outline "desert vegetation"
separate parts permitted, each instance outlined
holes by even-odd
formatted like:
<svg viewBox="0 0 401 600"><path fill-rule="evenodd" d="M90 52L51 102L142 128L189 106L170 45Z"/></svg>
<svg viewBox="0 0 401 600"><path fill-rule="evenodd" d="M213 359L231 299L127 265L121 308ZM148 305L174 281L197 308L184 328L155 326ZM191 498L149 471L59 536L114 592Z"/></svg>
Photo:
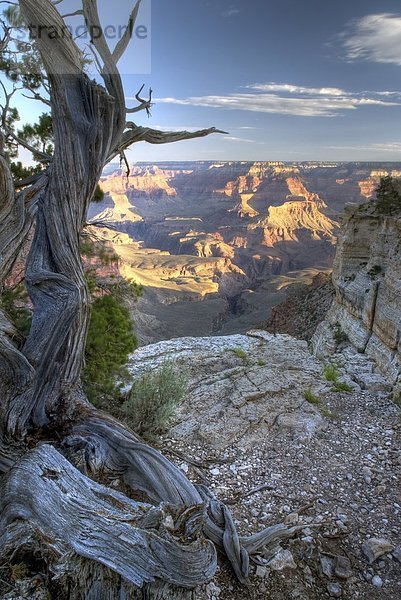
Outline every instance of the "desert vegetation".
<svg viewBox="0 0 401 600"><path fill-rule="evenodd" d="M149 441L156 441L161 433L166 431L177 407L185 398L187 391L187 378L178 365L166 360L159 369L145 372L139 379L134 381L128 396L122 407L124 417L129 426L139 435Z"/></svg>
<svg viewBox="0 0 401 600"><path fill-rule="evenodd" d="M340 374L339 370L336 365L332 364L326 364L323 369L323 376L327 381L332 383L332 387L333 391L338 392L351 392L352 390L351 386L345 382L340 380Z"/></svg>
<svg viewBox="0 0 401 600"><path fill-rule="evenodd" d="M382 177L379 185L376 190L376 205L379 212L383 214L389 214L398 213L401 209L401 200L400 185L399 181L390 176Z"/></svg>
<svg viewBox="0 0 401 600"><path fill-rule="evenodd" d="M311 387L304 391L304 396L305 400L311 404L315 404L316 405L321 403L320 399L313 391Z"/></svg>

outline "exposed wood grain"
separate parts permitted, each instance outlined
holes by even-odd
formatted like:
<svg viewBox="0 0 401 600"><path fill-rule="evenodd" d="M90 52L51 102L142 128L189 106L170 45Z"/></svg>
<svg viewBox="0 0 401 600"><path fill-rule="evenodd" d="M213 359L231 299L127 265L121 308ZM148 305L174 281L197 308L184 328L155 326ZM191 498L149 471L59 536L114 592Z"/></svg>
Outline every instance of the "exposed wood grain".
<svg viewBox="0 0 401 600"><path fill-rule="evenodd" d="M26 454L5 476L0 493L0 552L4 555L15 549L16 545L31 543L41 546L41 552L49 555L59 577L74 578L82 590L81 573L73 570L67 563L75 556L100 564L117 574L126 582L138 588L159 579L174 586L190 588L207 581L212 577L217 566L215 549L212 543L197 539L181 542L170 533L164 522L176 514L165 506L157 509L148 504L134 502L123 495L91 481L76 469L52 446L45 444ZM92 580L90 562L86 567L85 579ZM204 507L200 504L197 508L197 516L203 519ZM105 577L103 585L107 585Z"/></svg>
<svg viewBox="0 0 401 600"><path fill-rule="evenodd" d="M68 448L82 451L84 457L80 467L92 474L110 474L122 477L124 481L133 491L145 493L149 500L154 503L167 502L177 506L189 507L204 502L207 507L207 515L203 527L204 534L224 551L240 581L246 584L249 573L249 560L263 548L268 555L270 549L275 549L278 543L294 536L299 531L297 527L288 527L283 524L270 527L252 536L239 536L230 511L227 506L216 498L207 487L192 484L182 472L158 451L139 441L134 434L113 419L99 413L94 412L84 420L74 426L71 436L65 439L65 443Z"/></svg>

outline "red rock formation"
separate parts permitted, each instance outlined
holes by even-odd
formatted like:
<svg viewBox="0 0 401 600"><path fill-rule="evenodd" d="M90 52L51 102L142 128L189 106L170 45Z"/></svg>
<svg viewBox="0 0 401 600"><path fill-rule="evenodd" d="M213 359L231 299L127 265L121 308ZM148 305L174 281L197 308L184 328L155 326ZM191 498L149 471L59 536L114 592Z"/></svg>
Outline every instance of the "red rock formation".
<svg viewBox="0 0 401 600"><path fill-rule="evenodd" d="M376 188L380 182L380 177L370 177L366 179L358 182L360 190L361 195L368 199L372 199L374 197Z"/></svg>

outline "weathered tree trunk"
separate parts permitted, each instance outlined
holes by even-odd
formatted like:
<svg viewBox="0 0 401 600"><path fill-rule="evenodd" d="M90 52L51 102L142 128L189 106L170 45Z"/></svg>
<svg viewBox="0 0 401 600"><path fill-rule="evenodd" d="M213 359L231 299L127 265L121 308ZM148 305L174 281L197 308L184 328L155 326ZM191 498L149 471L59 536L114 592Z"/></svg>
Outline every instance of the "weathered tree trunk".
<svg viewBox="0 0 401 600"><path fill-rule="evenodd" d="M154 596L148 585L142 592L136 591L158 578L169 584L162 587L166 592L178 587L191 588L213 576L216 565L216 553L212 543L199 539L205 510L201 503L187 516L180 511L132 501L125 496L90 480L79 472L52 446L44 444L24 455L20 462L8 472L4 479L0 501L0 546L3 556L27 548L46 555L49 566L61 581L64 589L76 590L68 597L75 598L118 598L123 588L129 597L158 597L160 590L156 585ZM179 597L191 597L187 589L178 591ZM185 545L177 542L178 536L185 536L188 541Z"/></svg>
<svg viewBox="0 0 401 600"><path fill-rule="evenodd" d="M8 557L17 550L44 556L52 578L57 579L69 598L111 599L118 598L157 599L192 599L196 586L211 579L216 568L215 544L224 549L240 582L248 580L249 556L295 533L280 524L249 538L239 538L229 510L204 488L196 487L160 453L139 441L134 434L110 417L95 410L84 397L80 382L89 313L89 295L80 259L79 240L89 204L105 163L137 140L162 143L206 135L215 131L163 133L126 122L124 94L115 62L123 50L121 45L113 55L102 37L93 43L104 65L102 72L105 88L90 80L82 73L81 55L71 38L51 39L44 34L36 41L50 81L55 153L49 169L38 177L35 184L15 196L11 172L0 148L0 291L32 226L36 227L26 267L25 279L34 310L32 326L25 342L0 309L0 473L0 558ZM62 20L51 0L20 0L20 5L28 25L63 28ZM90 479L120 476L133 494L141 493L148 501L139 503ZM81 0L86 23L99 26L96 0Z"/></svg>

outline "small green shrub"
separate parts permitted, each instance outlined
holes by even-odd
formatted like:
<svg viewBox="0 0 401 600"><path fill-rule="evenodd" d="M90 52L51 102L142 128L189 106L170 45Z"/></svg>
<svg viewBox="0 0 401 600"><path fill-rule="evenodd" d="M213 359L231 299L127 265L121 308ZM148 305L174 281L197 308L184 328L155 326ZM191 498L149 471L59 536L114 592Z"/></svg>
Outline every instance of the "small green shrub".
<svg viewBox="0 0 401 600"><path fill-rule="evenodd" d="M109 284L107 289L115 296L125 300L132 299L136 300L143 295L143 286L130 279L125 279L121 278L115 283Z"/></svg>
<svg viewBox="0 0 401 600"><path fill-rule="evenodd" d="M86 363L83 375L83 380L85 391L90 401L97 404L101 401L102 396L114 397L118 395L118 388L115 380L123 376L123 368L127 361L129 355L137 346L137 340L132 330L132 325L128 309L122 305L120 297L111 294L96 298L92 305L92 310L85 351Z"/></svg>
<svg viewBox="0 0 401 600"><path fill-rule="evenodd" d="M382 271L382 267L379 265L374 265L367 273L367 274L371 279L375 279L377 275L379 275Z"/></svg>
<svg viewBox="0 0 401 600"><path fill-rule="evenodd" d="M80 242L80 251L81 255L87 258L96 258L102 266L108 266L119 263L119 257L107 243L101 240L94 240L88 235L82 235Z"/></svg>
<svg viewBox="0 0 401 600"><path fill-rule="evenodd" d="M10 566L10 571L11 580L15 582L25 578L29 576L29 567L27 564L23 563L17 563Z"/></svg>
<svg viewBox="0 0 401 600"><path fill-rule="evenodd" d="M345 382L339 381L335 381L333 384L332 389L337 392L346 392L348 393L352 391L352 388Z"/></svg>
<svg viewBox="0 0 401 600"><path fill-rule="evenodd" d="M329 364L324 366L323 372L324 378L328 381L333 382L337 382L339 379L340 374L336 366L332 364Z"/></svg>
<svg viewBox="0 0 401 600"><path fill-rule="evenodd" d="M234 348L232 351L239 359L246 360L248 359L248 355L247 352L240 348Z"/></svg>
<svg viewBox="0 0 401 600"><path fill-rule="evenodd" d="M244 368L235 368L228 371L228 372L225 376L225 378L234 378L234 377L242 375L244 372L245 371Z"/></svg>
<svg viewBox="0 0 401 600"><path fill-rule="evenodd" d="M96 189L92 198L92 202L99 203L104 199L105 194L99 184L98 183Z"/></svg>
<svg viewBox="0 0 401 600"><path fill-rule="evenodd" d="M315 394L314 393L311 388L308 388L308 389L304 391L304 397L306 401L312 404L316 405L320 403L320 398Z"/></svg>
<svg viewBox="0 0 401 600"><path fill-rule="evenodd" d="M225 371L223 376L225 380L226 379L229 379L238 375L241 375L244 371L244 369L239 367L237 368L230 368L229 370Z"/></svg>
<svg viewBox="0 0 401 600"><path fill-rule="evenodd" d="M393 392L392 399L393 403L396 404L400 409L401 407L401 391L397 390Z"/></svg>
<svg viewBox="0 0 401 600"><path fill-rule="evenodd" d="M380 183L376 191L376 204L378 211L382 214L392 214L401 210L401 195L399 191L399 181L398 181L390 176L381 177Z"/></svg>
<svg viewBox="0 0 401 600"><path fill-rule="evenodd" d="M154 440L167 429L177 407L183 400L187 392L187 376L171 362L165 362L159 370L149 371L133 383L128 399L124 403L122 407L126 421L137 434L148 440Z"/></svg>
<svg viewBox="0 0 401 600"><path fill-rule="evenodd" d="M266 365L266 361L262 359L258 359L257 364L259 366L264 366Z"/></svg>
<svg viewBox="0 0 401 600"><path fill-rule="evenodd" d="M320 411L323 417L335 420L335 419L339 419L341 418L339 413L336 411L330 410L330 409L326 407L322 407Z"/></svg>
<svg viewBox="0 0 401 600"><path fill-rule="evenodd" d="M332 382L332 390L336 392L352 392L352 389L346 382L340 381L340 373L337 367L333 364L329 364L324 366L323 372L324 378L328 381Z"/></svg>

